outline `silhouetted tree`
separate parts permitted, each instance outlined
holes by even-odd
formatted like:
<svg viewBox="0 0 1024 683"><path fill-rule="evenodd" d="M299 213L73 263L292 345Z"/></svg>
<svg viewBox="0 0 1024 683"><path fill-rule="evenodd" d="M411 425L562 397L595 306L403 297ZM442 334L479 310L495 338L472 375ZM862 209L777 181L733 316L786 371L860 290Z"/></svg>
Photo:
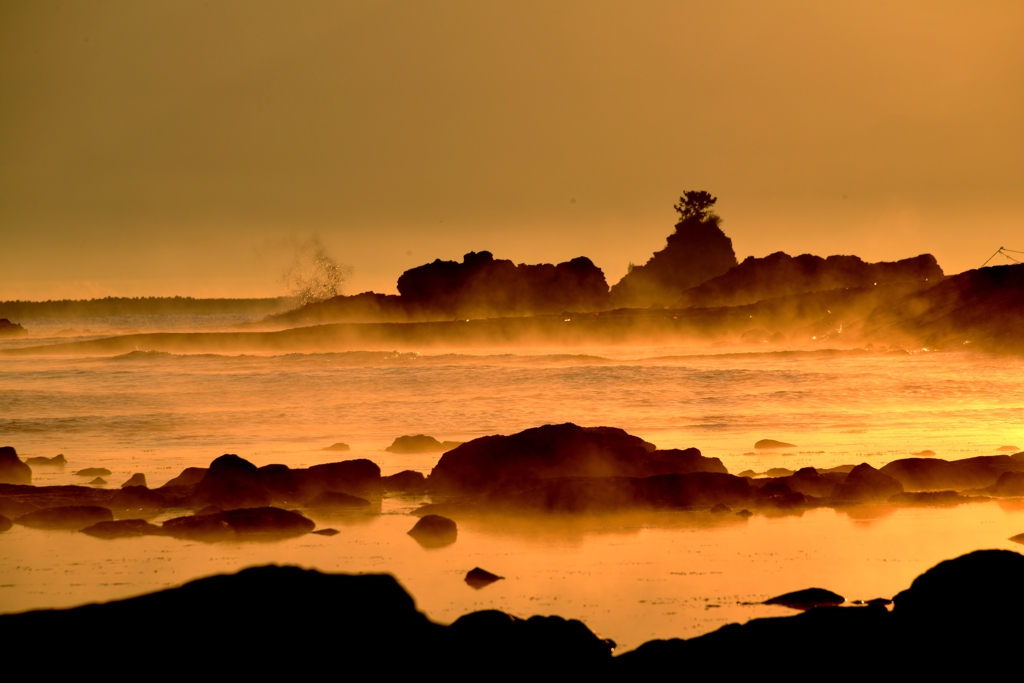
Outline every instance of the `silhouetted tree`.
<svg viewBox="0 0 1024 683"><path fill-rule="evenodd" d="M680 203L674 205L675 210L680 214L680 223L691 219L696 219L703 222L713 217L717 219L716 215L711 213L711 209L718 200L707 191L686 191L680 199Z"/></svg>

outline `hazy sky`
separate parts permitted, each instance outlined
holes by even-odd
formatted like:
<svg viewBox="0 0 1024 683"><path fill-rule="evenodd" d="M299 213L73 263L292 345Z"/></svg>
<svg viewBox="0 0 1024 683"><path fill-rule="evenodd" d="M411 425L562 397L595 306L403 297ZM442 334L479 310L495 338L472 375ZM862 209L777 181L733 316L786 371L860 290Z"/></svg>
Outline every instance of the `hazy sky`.
<svg viewBox="0 0 1024 683"><path fill-rule="evenodd" d="M948 273L979 266L1000 244L1024 251L1024 2L602 2L206 1L53 2L11 0L0 7L0 299L159 294L272 296L295 241L318 233L332 254L355 268L349 291L393 291L398 274L413 265L483 249L518 262L555 262L587 254L616 282L631 262L644 262L673 228L673 203L685 189L707 189L719 197L719 212L740 258L774 252L855 253L869 260L891 260L932 251Z"/></svg>

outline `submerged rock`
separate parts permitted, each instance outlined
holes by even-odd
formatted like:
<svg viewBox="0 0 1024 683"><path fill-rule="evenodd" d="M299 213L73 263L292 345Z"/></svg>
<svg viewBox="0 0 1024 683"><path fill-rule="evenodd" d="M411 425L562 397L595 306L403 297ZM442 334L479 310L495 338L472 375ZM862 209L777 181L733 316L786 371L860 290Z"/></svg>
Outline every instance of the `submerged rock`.
<svg viewBox="0 0 1024 683"><path fill-rule="evenodd" d="M331 445L320 450L326 451L337 452L346 452L350 451L350 445L343 443L339 442Z"/></svg>
<svg viewBox="0 0 1024 683"><path fill-rule="evenodd" d="M453 520L437 515L429 514L420 518L411 530L407 533L423 546L428 547L441 547L455 542L457 538L457 525Z"/></svg>
<svg viewBox="0 0 1024 683"><path fill-rule="evenodd" d="M496 575L481 568L477 567L467 572L464 581L473 588L479 589L504 578L504 577Z"/></svg>
<svg viewBox="0 0 1024 683"><path fill-rule="evenodd" d="M141 519L124 519L126 520L103 521L81 529L82 533L98 538L107 539L137 537L151 535L165 535L165 531L160 527Z"/></svg>
<svg viewBox="0 0 1024 683"><path fill-rule="evenodd" d="M384 451L400 454L414 454L425 453L444 452L461 445L462 442L457 442L449 441L441 442L433 437L421 434L401 436L395 439L391 446L387 447Z"/></svg>
<svg viewBox="0 0 1024 683"><path fill-rule="evenodd" d="M330 537L337 535L340 533L337 529L331 528L327 528L323 529L315 530L309 533Z"/></svg>
<svg viewBox="0 0 1024 683"><path fill-rule="evenodd" d="M765 449L773 449L793 448L797 447L793 444L772 439L761 439L754 444L754 448L762 450Z"/></svg>
<svg viewBox="0 0 1024 683"><path fill-rule="evenodd" d="M297 512L271 507L258 507L227 510L210 514L181 517L169 520L163 523L163 530L172 536L202 540L220 540L237 536L265 535L278 537L300 535L313 531L315 523Z"/></svg>
<svg viewBox="0 0 1024 683"><path fill-rule="evenodd" d="M97 523L113 520L113 515L110 509L105 507L89 505L73 505L48 508L43 509L20 516L14 522L31 528L79 530Z"/></svg>
<svg viewBox="0 0 1024 683"><path fill-rule="evenodd" d="M12 520L0 514L0 532L5 532L12 528L13 524Z"/></svg>
<svg viewBox="0 0 1024 683"><path fill-rule="evenodd" d="M869 502L886 501L892 496L903 492L903 485L895 479L877 470L866 463L862 463L854 468L846 477L842 483L835 485L831 493L831 498L838 502Z"/></svg>
<svg viewBox="0 0 1024 683"><path fill-rule="evenodd" d="M98 477L109 476L113 473L109 469L98 467L93 467L89 468L85 468L74 472L75 475L85 477Z"/></svg>
<svg viewBox="0 0 1024 683"><path fill-rule="evenodd" d="M426 477L420 472L409 470L404 471L388 476L380 478L385 491L405 493L418 493L423 492L426 488Z"/></svg>
<svg viewBox="0 0 1024 683"><path fill-rule="evenodd" d="M332 508L337 509L368 508L371 503L366 499L339 492L332 492L326 491L321 493L308 502L306 506L312 508Z"/></svg>
<svg viewBox="0 0 1024 683"><path fill-rule="evenodd" d="M30 466L21 461L13 447L8 446L0 447L0 483L11 484L31 484L32 476L32 471Z"/></svg>
<svg viewBox="0 0 1024 683"><path fill-rule="evenodd" d="M780 605L801 610L808 610L816 607L840 605L845 602L845 598L833 592L819 588L810 588L784 594L764 601L765 605Z"/></svg>
<svg viewBox="0 0 1024 683"><path fill-rule="evenodd" d="M63 467L67 464L67 460L63 454L59 454L49 458L41 456L28 458L24 462L32 467L45 467L49 466L58 467Z"/></svg>
<svg viewBox="0 0 1024 683"><path fill-rule="evenodd" d="M145 474L141 473L134 473L129 479L121 485L122 488L131 487L147 487L147 484Z"/></svg>

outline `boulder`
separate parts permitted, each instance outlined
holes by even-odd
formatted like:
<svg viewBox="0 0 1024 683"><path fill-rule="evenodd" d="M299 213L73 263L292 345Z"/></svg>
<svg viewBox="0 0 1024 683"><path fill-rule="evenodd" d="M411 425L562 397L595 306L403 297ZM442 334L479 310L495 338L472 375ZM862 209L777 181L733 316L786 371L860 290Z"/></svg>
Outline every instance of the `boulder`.
<svg viewBox="0 0 1024 683"><path fill-rule="evenodd" d="M998 478L994 484L986 488L985 492L997 496L1024 496L1024 472L1003 472Z"/></svg>
<svg viewBox="0 0 1024 683"><path fill-rule="evenodd" d="M834 486L830 497L837 502L871 502L886 501L892 496L903 492L903 486L900 482L863 462L854 468L846 477L843 482Z"/></svg>
<svg viewBox="0 0 1024 683"><path fill-rule="evenodd" d="M14 522L28 527L44 529L60 529L79 530L97 523L113 520L113 515L110 509L105 507L89 505L73 505L41 509L18 517Z"/></svg>
<svg viewBox="0 0 1024 683"><path fill-rule="evenodd" d="M117 492L108 503L111 508L123 510L130 509L160 509L168 507L167 499L157 491L153 491L143 486L127 486Z"/></svg>
<svg viewBox="0 0 1024 683"><path fill-rule="evenodd" d="M99 487L105 486L108 482L101 477L97 477L87 483L89 484L87 485Z"/></svg>
<svg viewBox="0 0 1024 683"><path fill-rule="evenodd" d="M121 485L122 488L131 487L147 487L147 484L145 474L141 473L134 473L129 479Z"/></svg>
<svg viewBox="0 0 1024 683"><path fill-rule="evenodd" d="M12 528L13 525L13 521L4 515L0 514L0 532L5 532Z"/></svg>
<svg viewBox="0 0 1024 683"><path fill-rule="evenodd" d="M109 469L98 467L93 467L89 468L85 468L74 472L75 475L85 477L98 477L109 476L113 473Z"/></svg>
<svg viewBox="0 0 1024 683"><path fill-rule="evenodd" d="M316 496L306 504L307 507L314 508L347 509L358 509L367 508L371 505L368 500L340 492L324 491Z"/></svg>
<svg viewBox="0 0 1024 683"><path fill-rule="evenodd" d="M297 512L270 507L230 509L210 514L174 518L163 523L163 530L169 535L200 540L222 540L239 536L243 537L262 536L283 537L306 534L315 529L315 523Z"/></svg>
<svg viewBox="0 0 1024 683"><path fill-rule="evenodd" d="M62 467L67 464L67 460L63 454L59 454L49 458L41 456L28 458L24 462L32 467L46 467L50 466L55 467Z"/></svg>
<svg viewBox="0 0 1024 683"><path fill-rule="evenodd" d="M420 472L409 470L405 470L396 474L387 476L381 478L382 485L385 490L390 492L409 493L420 493L426 490L426 477Z"/></svg>
<svg viewBox="0 0 1024 683"><path fill-rule="evenodd" d="M480 589L497 581L504 579L504 577L496 575L481 568L477 567L466 573L465 581L468 585L476 589Z"/></svg>
<svg viewBox="0 0 1024 683"><path fill-rule="evenodd" d="M1009 538L1010 541L1017 543L1024 544L1024 533L1018 534Z"/></svg>
<svg viewBox="0 0 1024 683"><path fill-rule="evenodd" d="M124 519L126 520L102 521L82 529L82 533L98 538L107 539L137 537L151 535L165 535L164 529L141 519Z"/></svg>
<svg viewBox="0 0 1024 683"><path fill-rule="evenodd" d="M339 442L331 445L320 450L326 451L335 452L348 452L350 449L350 445L343 443Z"/></svg>
<svg viewBox="0 0 1024 683"><path fill-rule="evenodd" d="M32 476L32 471L30 466L21 461L13 447L8 446L0 447L0 483L11 484L31 484Z"/></svg>
<svg viewBox="0 0 1024 683"><path fill-rule="evenodd" d="M761 439L755 443L754 448L759 450L772 449L794 448L797 447L793 444L772 439Z"/></svg>
<svg viewBox="0 0 1024 683"><path fill-rule="evenodd" d="M187 467L176 477L167 482L160 488L176 486L193 486L199 484L208 472L208 468Z"/></svg>
<svg viewBox="0 0 1024 683"><path fill-rule="evenodd" d="M162 525L163 531L168 535L184 539L206 541L210 542L234 539L237 535L222 517L222 513L217 513L186 516L166 520Z"/></svg>
<svg viewBox="0 0 1024 683"><path fill-rule="evenodd" d="M216 505L224 509L263 507L271 505L271 493L264 484L256 466L234 454L227 454L214 459L207 472L196 488L195 498L202 503Z"/></svg>
<svg viewBox="0 0 1024 683"><path fill-rule="evenodd" d="M428 478L429 487L448 491L484 492L507 482L564 477L592 477L641 476L645 473L645 463L656 449L653 445L620 429L605 427L584 428L570 423L528 429L510 436L487 436L470 441L442 455Z"/></svg>
<svg viewBox="0 0 1024 683"><path fill-rule="evenodd" d="M355 459L340 462L315 465L305 470L301 470L303 478L304 495L308 498L322 491L336 491L360 496L378 494L382 488L380 467L368 459Z"/></svg>
<svg viewBox="0 0 1024 683"><path fill-rule="evenodd" d="M457 538L457 525L453 520L437 515L430 515L422 516L408 533L419 543L425 547L442 547L455 542Z"/></svg>
<svg viewBox="0 0 1024 683"><path fill-rule="evenodd" d="M740 517L747 518L754 516L750 510L746 509L742 509L734 514Z"/></svg>
<svg viewBox="0 0 1024 683"><path fill-rule="evenodd" d="M811 496L820 497L829 497L835 485L844 481L848 473L835 472L823 473L811 467L805 467L788 476L778 478L776 481L784 484L792 491Z"/></svg>
<svg viewBox="0 0 1024 683"><path fill-rule="evenodd" d="M833 592L819 588L809 588L780 595L764 601L765 605L779 605L795 609L804 610L825 606L835 606L845 603L845 598Z"/></svg>
<svg viewBox="0 0 1024 683"><path fill-rule="evenodd" d="M718 503L708 510L713 514L726 514L733 511L730 507L721 503Z"/></svg>
<svg viewBox="0 0 1024 683"><path fill-rule="evenodd" d="M992 486L1002 473L1010 471L1024 471L1024 462L1007 455L983 456L954 461L932 458L910 458L893 461L882 467L881 472L900 481L906 490L913 491L946 490L962 490Z"/></svg>
<svg viewBox="0 0 1024 683"><path fill-rule="evenodd" d="M337 529L331 528L326 528L324 529L320 529L310 532L310 533L329 537L337 535L340 533Z"/></svg>
<svg viewBox="0 0 1024 683"><path fill-rule="evenodd" d="M445 452L463 443L450 441L441 442L433 437L421 434L401 436L395 439L391 446L387 447L385 451L398 454L411 454Z"/></svg>

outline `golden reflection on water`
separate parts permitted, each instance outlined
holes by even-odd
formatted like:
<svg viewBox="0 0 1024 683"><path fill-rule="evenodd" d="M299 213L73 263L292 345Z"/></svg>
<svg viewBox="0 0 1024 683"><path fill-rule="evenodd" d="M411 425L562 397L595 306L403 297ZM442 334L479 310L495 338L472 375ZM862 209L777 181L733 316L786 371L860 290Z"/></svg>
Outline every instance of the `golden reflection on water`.
<svg viewBox="0 0 1024 683"><path fill-rule="evenodd" d="M547 519L480 517L459 518L459 537L453 545L427 551L405 534L416 520L406 513L417 501L384 500L384 515L314 516L319 525L341 530L334 538L309 535L284 541L207 544L157 537L104 541L76 533L33 530L18 526L4 534L0 573L0 612L13 612L36 608L68 606L129 596L179 584L198 577L268 563L295 564L331 572L387 572L396 576L430 618L446 623L469 611L496 608L521 616L552 614L581 619L601 635L615 639L623 652L653 638L690 637L727 623L790 613L786 608L744 604L814 585L837 591L849 600L891 596L908 586L915 576L942 560L981 548L1020 548L1006 539L1024 531L1024 502L995 501L944 508L895 508L891 506L809 510L799 515L742 519L694 512ZM478 566L507 578L478 591L463 582L466 571Z"/></svg>

